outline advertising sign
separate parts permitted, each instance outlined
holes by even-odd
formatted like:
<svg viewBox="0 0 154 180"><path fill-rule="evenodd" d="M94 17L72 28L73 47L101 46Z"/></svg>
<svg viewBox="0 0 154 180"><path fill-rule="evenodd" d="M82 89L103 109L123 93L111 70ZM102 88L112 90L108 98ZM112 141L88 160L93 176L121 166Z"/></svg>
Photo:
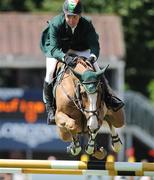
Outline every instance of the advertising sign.
<svg viewBox="0 0 154 180"><path fill-rule="evenodd" d="M42 100L42 91L40 90L32 90L14 89L1 88L0 91L0 120L11 120L15 119L15 120L19 119L23 119L27 122L29 123L33 123L37 122L38 119L45 119L45 108L44 104Z"/></svg>
<svg viewBox="0 0 154 180"><path fill-rule="evenodd" d="M47 125L46 120L45 108L44 104L42 100L42 90L35 89L31 90L16 89L0 88L0 150L6 150L11 148L16 149L36 149L42 151L62 151L66 149L67 143L62 142L59 138L56 126L54 125Z"/></svg>

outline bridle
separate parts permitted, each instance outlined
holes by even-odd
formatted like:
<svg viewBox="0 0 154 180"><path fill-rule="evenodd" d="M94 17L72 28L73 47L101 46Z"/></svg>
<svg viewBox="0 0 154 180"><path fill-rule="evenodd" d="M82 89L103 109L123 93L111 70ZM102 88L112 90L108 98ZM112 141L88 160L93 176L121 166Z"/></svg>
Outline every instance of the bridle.
<svg viewBox="0 0 154 180"><path fill-rule="evenodd" d="M84 86L88 85L89 84L95 84L95 82L97 86L96 87L97 90L96 91L97 93L101 93L99 89L99 88L101 85L101 84L100 80L89 80L81 83L78 78L74 83L75 90L75 94L74 97L70 96L67 92L67 91L61 83L60 83L61 81L58 83L64 93L67 97L76 107L85 117L86 114L86 119L89 120L92 116L96 116L97 120L99 120L99 114L101 107L101 100L98 107L94 110L90 110L85 108L83 104L81 89L82 86L83 88L87 94L88 96L88 93ZM83 66L88 69L93 70L93 68L92 64L83 57L75 57L74 60L75 61ZM73 74L72 69L72 68L68 66L65 66L63 71L62 73L62 77L66 71L69 70L70 72L66 78L70 76L71 75L77 77ZM87 115L88 113L89 115L89 116ZM62 81L62 78L61 79Z"/></svg>
<svg viewBox="0 0 154 180"><path fill-rule="evenodd" d="M74 83L75 87L75 95L76 96L72 97L68 94L66 90L63 86L62 84L59 84L61 87L64 93L70 101L72 101L77 108L81 112L84 114L86 113L90 114L87 119L88 121L92 116L96 116L98 121L99 117L99 111L101 108L101 100L99 106L99 107L94 110L89 110L85 108L84 109L81 93L81 86L83 86L78 80L77 83ZM100 81L98 84L98 88L100 85ZM99 93L98 89L97 92L98 93ZM87 82L90 83L92 82Z"/></svg>

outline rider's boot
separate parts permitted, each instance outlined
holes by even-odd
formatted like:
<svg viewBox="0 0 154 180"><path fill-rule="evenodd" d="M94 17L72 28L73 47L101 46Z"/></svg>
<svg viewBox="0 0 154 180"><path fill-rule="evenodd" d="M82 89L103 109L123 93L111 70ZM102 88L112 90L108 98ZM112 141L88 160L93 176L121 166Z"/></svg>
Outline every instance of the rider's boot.
<svg viewBox="0 0 154 180"><path fill-rule="evenodd" d="M114 95L113 94L110 87L109 86L108 82L107 81L107 80L103 74L102 81L102 86L104 90L104 94L103 97L106 105L108 109L111 109L115 112L122 108L124 106L124 102Z"/></svg>
<svg viewBox="0 0 154 180"><path fill-rule="evenodd" d="M43 92L43 98L45 105L47 113L47 124L54 124L55 122L55 112L54 103L54 99L52 90L53 88L53 84L51 83L52 84L48 84L48 83L44 81Z"/></svg>

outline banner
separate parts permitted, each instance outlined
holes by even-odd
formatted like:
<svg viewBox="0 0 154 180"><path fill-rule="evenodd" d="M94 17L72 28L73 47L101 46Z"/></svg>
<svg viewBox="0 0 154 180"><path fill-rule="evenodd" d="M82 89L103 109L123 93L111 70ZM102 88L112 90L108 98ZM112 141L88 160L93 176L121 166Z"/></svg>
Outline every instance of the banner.
<svg viewBox="0 0 154 180"><path fill-rule="evenodd" d="M18 89L0 88L0 150L11 150L11 149L15 150L20 149L24 150L29 149L42 151L59 152L65 151L66 153L66 148L68 144L59 139L59 136L55 125L47 125L46 120L46 115L45 108L44 104L42 100L42 90L35 89L31 90Z"/></svg>

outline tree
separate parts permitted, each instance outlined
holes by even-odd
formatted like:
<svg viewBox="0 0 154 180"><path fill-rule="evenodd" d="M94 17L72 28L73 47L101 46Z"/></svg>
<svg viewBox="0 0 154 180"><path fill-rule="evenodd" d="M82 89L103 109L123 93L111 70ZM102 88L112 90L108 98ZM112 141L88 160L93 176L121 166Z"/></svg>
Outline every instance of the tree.
<svg viewBox="0 0 154 180"><path fill-rule="evenodd" d="M126 44L126 81L131 89L142 92L143 94L148 95L148 85L151 80L154 76L154 70L153 72L154 64L154 26L153 22L154 16L154 0L125 0L121 1L109 0L103 0L103 2L100 0L91 1L93 0L84 0L85 11L88 12L114 13L121 16L123 22L124 32Z"/></svg>
<svg viewBox="0 0 154 180"><path fill-rule="evenodd" d="M0 1L0 10L3 11L45 11L56 12L60 11L62 6L63 0L55 1L57 0L2 0L4 1Z"/></svg>
<svg viewBox="0 0 154 180"><path fill-rule="evenodd" d="M128 16L123 16L123 21L125 33L127 48L127 55L126 60L127 64L126 69L126 80L130 86L132 88L131 89L139 91L146 95L148 95L148 85L154 75L153 69L154 65L154 33L153 35L154 29L153 21L154 17L154 2L151 0L146 0L144 1L140 1L138 2L140 3L136 4L136 7L130 4L130 5Z"/></svg>

